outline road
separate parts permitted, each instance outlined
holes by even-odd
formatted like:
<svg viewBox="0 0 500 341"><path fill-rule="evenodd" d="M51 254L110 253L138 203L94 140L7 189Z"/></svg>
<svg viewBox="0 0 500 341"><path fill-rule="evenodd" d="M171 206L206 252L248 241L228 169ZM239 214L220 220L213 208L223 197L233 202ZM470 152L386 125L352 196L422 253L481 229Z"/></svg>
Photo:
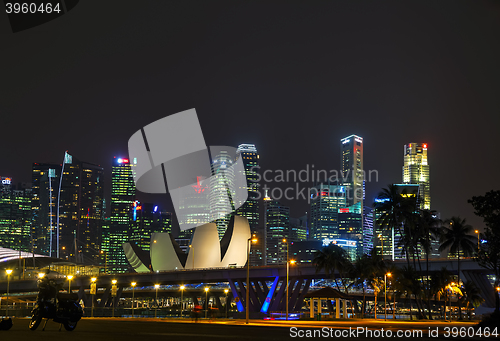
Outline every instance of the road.
<svg viewBox="0 0 500 341"><path fill-rule="evenodd" d="M12 329L8 331L0 331L0 339L11 341L26 341L31 339L38 341L50 340L93 341L109 341L184 340L292 340L292 335L296 335L295 339L300 338L307 338L308 334L323 327L334 328L328 338L340 338L331 335L337 330L344 330L355 329L361 326L373 331L390 330L394 333L393 338L398 330L423 330L423 337L418 337L419 340L437 340L428 336L428 328L439 328L441 332L440 338L444 338L442 333L445 327L468 327L474 325L473 323L449 323L429 321L425 322L388 322L368 320L324 322L312 321L292 321L294 322L252 320L250 324L246 326L242 320L219 320L210 322L202 320L196 323L190 320L181 321L173 319L148 319L106 318L85 318L80 321L74 332L68 332L63 329L59 332L59 324L49 321L45 331L42 331L44 321L36 331L29 331L28 326L29 320L24 318L16 318ZM367 337L364 333L355 338L361 340L380 340L380 337Z"/></svg>

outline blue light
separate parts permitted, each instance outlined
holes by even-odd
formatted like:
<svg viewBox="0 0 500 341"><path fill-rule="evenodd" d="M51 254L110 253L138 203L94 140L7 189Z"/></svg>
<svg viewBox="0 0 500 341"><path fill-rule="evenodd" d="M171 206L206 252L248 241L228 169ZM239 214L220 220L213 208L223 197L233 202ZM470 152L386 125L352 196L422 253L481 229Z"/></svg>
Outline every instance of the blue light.
<svg viewBox="0 0 500 341"><path fill-rule="evenodd" d="M383 198L381 199L377 198L376 197L375 202L380 203L382 203L390 201L390 199L388 198Z"/></svg>
<svg viewBox="0 0 500 341"><path fill-rule="evenodd" d="M262 306L261 311L263 313L267 313L270 304L275 291L278 283L279 277L275 277L275 279Z"/></svg>
<svg viewBox="0 0 500 341"><path fill-rule="evenodd" d="M120 158L116 161L121 164L123 162L122 158Z"/></svg>
<svg viewBox="0 0 500 341"><path fill-rule="evenodd" d="M158 206L155 206L154 208L154 212L157 212Z"/></svg>

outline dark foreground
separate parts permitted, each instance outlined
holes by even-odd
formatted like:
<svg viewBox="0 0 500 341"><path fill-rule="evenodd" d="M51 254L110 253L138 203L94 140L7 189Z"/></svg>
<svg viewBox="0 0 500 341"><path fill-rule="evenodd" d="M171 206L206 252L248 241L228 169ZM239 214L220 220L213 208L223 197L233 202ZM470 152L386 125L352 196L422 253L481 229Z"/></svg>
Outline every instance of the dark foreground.
<svg viewBox="0 0 500 341"><path fill-rule="evenodd" d="M263 321L253 320L250 325L245 325L242 320L235 321L231 320L214 322L202 321L195 323L191 321L141 319L111 318L82 319L74 332L68 332L63 329L59 332L59 324L49 321L45 330L42 331L44 321L36 331L30 331L28 327L29 319L14 319L14 327L8 331L0 331L0 340L17 341L35 340L40 341L68 340L75 341L115 341L178 340L278 340L303 339L310 339L312 331L325 327L337 329L355 329L360 326L367 327L373 330L392 330L394 334L399 330L423 330L422 337L411 337L412 339L425 340L450 339L462 340L471 339L467 337L463 338L445 337L443 333L445 327L469 328L474 323L453 323L427 322L409 323L382 322L369 320L326 322L298 322L288 323L284 321ZM440 337L429 337L428 332L429 327L440 330ZM379 340L385 337L366 337L366 335L361 335L357 337L348 337L360 340ZM323 334L321 338L330 339L339 339ZM495 337L483 338L476 339L489 340ZM393 334L392 338L396 339L400 338ZM292 333L290 327L296 327Z"/></svg>

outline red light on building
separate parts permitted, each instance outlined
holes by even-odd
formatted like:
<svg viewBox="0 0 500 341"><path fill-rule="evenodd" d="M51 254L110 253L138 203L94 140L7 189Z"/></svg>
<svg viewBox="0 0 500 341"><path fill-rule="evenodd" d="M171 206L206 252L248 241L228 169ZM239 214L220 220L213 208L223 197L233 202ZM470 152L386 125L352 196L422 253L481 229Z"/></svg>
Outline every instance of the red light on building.
<svg viewBox="0 0 500 341"><path fill-rule="evenodd" d="M423 144L423 148L427 148L427 144Z"/></svg>
<svg viewBox="0 0 500 341"><path fill-rule="evenodd" d="M136 210L142 210L142 206L137 206Z"/></svg>
<svg viewBox="0 0 500 341"><path fill-rule="evenodd" d="M339 213L349 213L349 208L340 208L339 211Z"/></svg>
<svg viewBox="0 0 500 341"><path fill-rule="evenodd" d="M129 159L122 159L123 163L129 163Z"/></svg>

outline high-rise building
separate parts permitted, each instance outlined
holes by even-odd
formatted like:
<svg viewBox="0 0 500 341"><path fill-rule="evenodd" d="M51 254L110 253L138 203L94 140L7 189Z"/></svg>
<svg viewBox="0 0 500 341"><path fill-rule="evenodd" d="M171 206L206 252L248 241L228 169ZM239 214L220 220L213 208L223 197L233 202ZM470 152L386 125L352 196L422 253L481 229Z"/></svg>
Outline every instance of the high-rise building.
<svg viewBox="0 0 500 341"><path fill-rule="evenodd" d="M248 194L247 200L241 207L237 209L236 214L247 218L252 234L255 234L259 242L252 245L250 253L250 264L253 266L263 265L264 261L263 256L264 252L262 239L265 238L263 233L264 231L263 225L259 224L259 185L258 181L259 177L259 157L255 145L251 144L240 144L237 149L237 158L241 158L243 162L246 179L247 180L246 187Z"/></svg>
<svg viewBox="0 0 500 341"><path fill-rule="evenodd" d="M290 217L290 222L289 226L290 226L288 234L288 238L291 242L295 242L307 240L307 214L303 216L298 218L294 218Z"/></svg>
<svg viewBox="0 0 500 341"><path fill-rule="evenodd" d="M348 247L350 251L354 250L355 255L353 259L355 259L356 256L361 257L363 253L363 247L364 243L363 236L363 225L361 207L361 203L360 201L353 205L343 208L339 208L338 212L338 228L340 236L342 240L346 240L345 247ZM353 245L356 247L353 250ZM354 244L351 242L355 242Z"/></svg>
<svg viewBox="0 0 500 341"><path fill-rule="evenodd" d="M227 151L222 150L212 159L211 167L212 177L210 177L210 189L209 193L210 213L210 221L215 221L219 235L219 239L221 240L228 226L232 214L227 214L228 211L232 211L231 207L234 207L234 202L228 202L228 193L230 198L234 198L235 194L232 190L235 173L234 175L233 165L234 161Z"/></svg>
<svg viewBox="0 0 500 341"><path fill-rule="evenodd" d="M341 236L339 229L339 221L338 219L339 209L346 208L346 187L326 180L325 183L319 183L314 185L311 189L310 216L310 229L309 238L311 239L322 240L326 238L340 238Z"/></svg>
<svg viewBox="0 0 500 341"><path fill-rule="evenodd" d="M276 264L286 264L286 252L287 245L283 240L288 238L289 225L290 221L290 211L289 207L283 205L276 200L272 199L266 195L264 199L265 215L265 246L264 244L265 252L265 265Z"/></svg>
<svg viewBox="0 0 500 341"><path fill-rule="evenodd" d="M363 253L369 255L371 254L373 247L373 241L374 233L373 229L374 225L373 220L373 209L368 206L364 206L363 211Z"/></svg>
<svg viewBox="0 0 500 341"><path fill-rule="evenodd" d="M422 209L426 209L430 210L431 204L430 188L429 167L427 156L428 146L426 143L408 143L404 147L403 184L418 184L419 186L420 207Z"/></svg>
<svg viewBox="0 0 500 341"><path fill-rule="evenodd" d="M122 273L127 272L130 268L124 252L121 245L129 241L130 229L132 218L131 213L135 199L136 190L132 172L133 162L127 158L123 157L114 157L112 165L112 182L110 212L109 245L109 249L107 257L107 269L109 273Z"/></svg>
<svg viewBox="0 0 500 341"><path fill-rule="evenodd" d="M374 246L379 254L383 255L384 259L405 259L406 257L402 243L402 233L401 228L395 227L394 226L390 227L379 223L379 218L386 212L379 208L375 208L373 212L374 238ZM395 184L399 194L405 197L417 197L419 189L419 185L407 184ZM387 198L375 198L375 204L382 204L389 199Z"/></svg>
<svg viewBox="0 0 500 341"><path fill-rule="evenodd" d="M151 235L154 233L171 233L172 227L172 217L170 212L163 211L159 209L159 206L151 203L142 203L135 201L131 210L132 218L130 237L129 242L135 242L138 247L145 251L149 251L150 247Z"/></svg>
<svg viewBox="0 0 500 341"><path fill-rule="evenodd" d="M31 189L24 188L14 185L11 177L0 177L0 247L8 248L15 250L28 252L32 250L31 243L31 225L32 221L31 206L31 202L32 194Z"/></svg>
<svg viewBox="0 0 500 341"><path fill-rule="evenodd" d="M97 165L81 161L66 152L63 164L46 164L34 163L32 170L32 182L33 198L32 202L33 218L33 232L36 252L56 257L63 258L77 262L94 263L98 261L102 234L103 208L103 168Z"/></svg>
<svg viewBox="0 0 500 341"><path fill-rule="evenodd" d="M342 139L341 140L341 163L343 183L346 187L347 206L351 206L361 201L361 210L363 209L364 187L363 155L363 138L356 135L351 135Z"/></svg>

